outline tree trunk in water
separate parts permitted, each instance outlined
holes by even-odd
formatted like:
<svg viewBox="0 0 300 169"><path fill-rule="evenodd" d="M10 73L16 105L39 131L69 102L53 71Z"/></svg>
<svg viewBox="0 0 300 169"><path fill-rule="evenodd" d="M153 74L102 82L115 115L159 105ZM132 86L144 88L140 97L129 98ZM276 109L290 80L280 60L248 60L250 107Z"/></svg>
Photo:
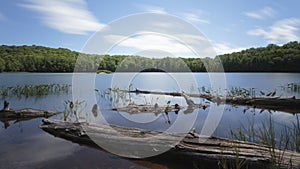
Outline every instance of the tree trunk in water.
<svg viewBox="0 0 300 169"><path fill-rule="evenodd" d="M120 150L120 154L127 157L138 158L138 151L152 151L161 146L170 148L164 155L168 156L172 154L180 158L189 157L201 159L206 158L212 159L219 161L223 159L232 160L246 161L253 164L270 166L275 158L279 161L275 161L278 165L287 166L291 164L294 166L300 166L300 155L299 153L287 150L283 151L278 149L265 146L253 143L224 139L213 137L207 137L199 135L195 132L191 132L186 135L180 134L163 133L156 131L149 131L140 129L100 124L76 123L53 120L48 119L44 119L43 123L40 127L45 131L51 134L71 141L76 143L99 148L89 136L91 133L95 139L95 136L103 142L107 142ZM136 150L137 156L129 156L133 154L125 154L132 150L128 147L134 148L139 146L144 147L144 149ZM175 145L170 145L166 143L170 143L179 138L181 140ZM122 134L116 136L117 133ZM146 139L148 138L156 138L154 139Z"/></svg>
<svg viewBox="0 0 300 169"><path fill-rule="evenodd" d="M296 99L294 96L289 98L271 97L243 97L239 96L235 97L229 96L226 97L222 96L206 94L193 94L174 92L164 92L150 91L140 90L136 89L136 90L129 91L121 90L124 92L128 92L138 94L150 94L165 95L174 96L185 97L186 100L188 105L190 105L194 104L190 98L189 97L203 98L215 103L222 104L227 104L245 106L256 108L279 111L282 111L295 114L296 113L300 113L300 99Z"/></svg>

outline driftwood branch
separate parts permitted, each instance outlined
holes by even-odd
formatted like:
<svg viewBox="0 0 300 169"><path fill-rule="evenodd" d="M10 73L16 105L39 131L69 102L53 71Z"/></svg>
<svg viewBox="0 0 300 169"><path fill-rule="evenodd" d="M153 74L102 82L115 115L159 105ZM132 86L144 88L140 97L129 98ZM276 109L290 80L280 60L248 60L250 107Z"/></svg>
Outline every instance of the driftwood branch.
<svg viewBox="0 0 300 169"><path fill-rule="evenodd" d="M272 148L253 143L223 139L212 137L206 138L208 137L201 136L193 132L186 135L177 145L168 144L166 143L171 143L175 140L182 137L182 134L174 134L164 133L133 128L129 128L117 126L110 126L99 124L76 123L44 119L43 123L40 127L45 131L55 136L63 138L79 144L99 148L90 138L89 136L92 132L93 137L97 137L103 143L107 142L111 145L115 144L115 146L119 150L121 155L133 157L139 157L140 151L152 151L159 147L164 146L169 148L169 151L163 154L168 156L174 154L178 157L182 158L187 157L200 158L198 159L208 158L217 160L224 159L236 159L245 160L251 163L269 165L274 157L274 155L278 157L282 156L281 165L287 165L291 164L294 166L300 166L300 154L292 151L282 151L278 149L272 149L272 156L271 153L271 149ZM133 148L136 156L132 156L129 152L131 147ZM155 140L146 139L150 137L155 137ZM117 133L121 133L121 135L116 135ZM143 149L139 149L138 147L143 147Z"/></svg>
<svg viewBox="0 0 300 169"><path fill-rule="evenodd" d="M157 103L153 105L139 105L130 103L129 105L125 107L120 107L114 108L111 110L117 111L121 111L126 112L130 114L135 114L145 112L151 112L157 115L161 113L165 113L172 112L178 113L180 110L186 108L177 104L173 105L165 105L159 106ZM185 99L188 106L184 112L184 114L188 114L194 112L192 111L198 108L206 109L209 106L205 104L197 104L192 100L190 96L189 96L184 93L182 93L182 95Z"/></svg>
<svg viewBox="0 0 300 169"><path fill-rule="evenodd" d="M1 120L4 124L4 126L6 129L9 125L8 121L13 121L17 122L29 120L35 118L41 117L45 117L47 118L54 115L58 114L61 112L46 110L41 110L28 108L16 110L12 109L9 107L9 103L6 101L4 101L4 107L1 111L0 109L0 122Z"/></svg>
<svg viewBox="0 0 300 169"><path fill-rule="evenodd" d="M213 102L220 103L224 103L228 104L246 106L263 109L268 109L272 110L283 111L291 113L300 113L300 99L296 99L294 96L289 98L273 97L245 97L239 96L235 97L229 96L226 97L222 96L207 94L192 94L176 92L165 92L149 91L141 90L135 89L137 90L126 91L128 92L138 94L151 94L175 96L185 97L186 100L188 105L190 105L194 104L191 99L187 98L190 97L203 98Z"/></svg>

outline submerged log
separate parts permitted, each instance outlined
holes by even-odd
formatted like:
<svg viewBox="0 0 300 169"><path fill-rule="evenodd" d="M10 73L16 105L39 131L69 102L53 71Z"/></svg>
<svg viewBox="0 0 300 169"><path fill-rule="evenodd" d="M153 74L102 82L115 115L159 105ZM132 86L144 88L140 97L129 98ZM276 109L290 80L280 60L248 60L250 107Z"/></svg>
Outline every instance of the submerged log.
<svg viewBox="0 0 300 169"><path fill-rule="evenodd" d="M114 108L111 110L126 112L130 114L137 114L146 112L150 112L155 114L156 115L163 113L175 112L176 114L181 110L185 109L184 112L184 114L188 114L193 112L196 108L201 108L205 109L209 106L207 105L197 105L197 107L189 106L187 108L180 106L173 105L167 106L157 106L157 104L153 105L145 105L129 104L129 105L125 107L120 107Z"/></svg>
<svg viewBox="0 0 300 169"><path fill-rule="evenodd" d="M288 98L272 97L252 97L248 98L236 97L231 97L227 99L226 98L226 103L232 104L235 105L242 105L257 108L271 110L288 112L293 114L300 113L300 99L295 99L295 97Z"/></svg>
<svg viewBox="0 0 300 169"><path fill-rule="evenodd" d="M186 108L177 104L173 105L165 105L159 106L157 103L153 105L142 105L132 104L132 103L125 107L120 107L114 108L111 110L117 111L121 111L126 112L130 114L136 114L144 112L151 112L157 115L161 113L164 113L173 112L177 113L181 110ZM194 112L192 111L198 108L206 109L209 105L203 104L197 104L187 95L183 93L182 92L182 96L185 98L186 102L188 105L185 111L184 110L184 114L188 114Z"/></svg>
<svg viewBox="0 0 300 169"><path fill-rule="evenodd" d="M238 97L227 96L227 97L215 95L207 94L192 94L176 92L164 92L150 91L140 90L136 89L136 90L127 91L131 93L142 94L152 94L163 95L176 96L185 97L187 101L187 104L189 104L189 101L186 97L186 96L199 98L203 98L213 102L219 103L219 104L223 103L235 105L239 106L245 106L263 109L281 111L287 112L295 114L296 113L300 113L300 99L295 98L294 96L289 98L273 97L249 97L251 96L246 97L236 96Z"/></svg>
<svg viewBox="0 0 300 169"><path fill-rule="evenodd" d="M49 117L60 113L61 112L46 110L41 110L28 108L16 110L12 109L9 107L9 103L6 101L4 101L4 107L1 111L0 109L0 122L1 120L4 124L6 129L9 125L8 121L13 121L17 122L24 121L39 117L44 117L48 118Z"/></svg>
<svg viewBox="0 0 300 169"><path fill-rule="evenodd" d="M61 112L46 110L42 110L27 108L23 109L17 110L9 109L11 110L0 110L0 118L9 118L13 119L26 118L45 117L49 117L60 113Z"/></svg>
<svg viewBox="0 0 300 169"><path fill-rule="evenodd" d="M156 114L159 114L165 112L178 112L179 110L184 108L185 107L172 105L168 106L158 106L157 104L153 105L145 105L129 104L128 106L124 107L113 108L112 110L116 111L120 111L127 112L131 114L134 114L144 112L152 112Z"/></svg>
<svg viewBox="0 0 300 169"><path fill-rule="evenodd" d="M103 143L106 143L118 150L118 155L122 155L126 157L139 158L142 153L153 153L153 151L159 151L160 148L168 148L168 151L163 154L167 156L174 155L179 158L190 157L198 159L212 159L219 161L223 159L242 160L256 164L271 165L276 158L279 164L286 166L290 165L300 167L300 154L289 150L284 151L253 143L232 140L210 137L201 136L196 133L192 132L186 135L173 133L165 133L154 131L149 131L140 129L115 126L110 126L102 124L74 123L47 119L43 119L43 123L40 127L45 131L55 136L69 140L73 142L92 147L98 147L89 136L95 137ZM171 144L178 139L180 140L175 144Z"/></svg>

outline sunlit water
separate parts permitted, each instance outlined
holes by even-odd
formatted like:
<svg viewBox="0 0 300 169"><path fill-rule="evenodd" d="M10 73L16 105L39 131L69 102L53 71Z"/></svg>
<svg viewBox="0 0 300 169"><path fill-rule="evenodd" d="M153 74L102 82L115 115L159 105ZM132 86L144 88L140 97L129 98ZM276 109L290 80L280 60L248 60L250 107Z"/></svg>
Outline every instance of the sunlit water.
<svg viewBox="0 0 300 169"><path fill-rule="evenodd" d="M12 121L7 129L1 123L0 134L0 168L114 168L156 168L163 167L180 168L181 164L175 165L163 160L155 161L137 160L130 160L119 157L106 152L97 150L79 145L53 136L39 129L39 125L41 125L41 118L37 118L32 120L15 123ZM93 96L97 102L103 116L107 122L123 126L143 128L144 129L164 131L174 124L177 119L181 117L196 117L195 122L192 127L196 128L196 132L201 132L204 124L210 112L210 108L206 109L197 109L188 113L182 110L177 113L173 112L156 114L148 112L144 113L132 114L125 112L112 111L110 108L125 105L129 102L127 95L123 101L110 100L110 96L101 96L96 93ZM267 122L271 117L274 122L275 127L278 131L285 126L290 126L296 122L296 115L288 113L271 111L271 113L265 109L262 113L260 109L248 109L245 107L235 107L226 105L219 124L213 135L220 137L231 137L230 130L235 131L243 126L247 128L252 122L257 129L264 123ZM300 84L300 73L226 73L226 80L227 88L238 87L249 89L254 87L258 96L259 91L270 92L276 89L277 96L294 96L299 97L300 93L287 90L282 90L281 86L285 86L289 83L296 83ZM172 75L160 73L143 73L137 75L130 79L131 89L162 91L169 91L193 93L201 92L201 87L211 88L211 84L207 74L203 73L193 73L197 86L194 86L187 82L186 86L178 85L177 81L184 77L185 73L177 74L177 79L173 79ZM0 86L12 86L30 84L72 84L72 74L68 73L61 73L57 74L49 73L6 73L0 75ZM67 100L72 100L72 93L65 93L63 94L53 94L45 96L33 97L16 97L0 98L1 105L4 99L10 102L10 106L15 109L19 109L28 107L38 109L55 110L63 112L67 106L63 103ZM181 105L186 106L185 100L177 97L161 96L133 95L129 95L132 97L136 104L152 104L157 103L164 105L169 101L173 104L177 103ZM95 88L101 91L105 91L109 88L120 87L127 90L129 87L127 83L115 85L112 74L98 74L93 82L82 81L83 86L87 83L95 83ZM83 112L81 120L90 121L95 120L91 114L87 115ZM89 104L89 100L85 100L83 104L87 108L84 110L91 110L92 104ZM195 102L208 104L204 99L194 99ZM62 115L58 115L52 118L63 119ZM187 125L182 122L182 126Z"/></svg>

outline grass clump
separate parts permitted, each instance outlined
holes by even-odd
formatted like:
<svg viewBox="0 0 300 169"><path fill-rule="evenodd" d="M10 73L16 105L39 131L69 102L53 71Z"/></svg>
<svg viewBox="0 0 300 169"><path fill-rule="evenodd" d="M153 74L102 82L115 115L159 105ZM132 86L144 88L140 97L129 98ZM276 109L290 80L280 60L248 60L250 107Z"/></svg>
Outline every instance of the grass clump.
<svg viewBox="0 0 300 169"><path fill-rule="evenodd" d="M24 86L19 85L6 87L2 86L0 88L0 95L2 98L2 99L13 96L21 97L22 96L28 97L33 96L42 96L51 94L68 93L71 91L71 85L67 84L36 84L34 85L22 85Z"/></svg>

